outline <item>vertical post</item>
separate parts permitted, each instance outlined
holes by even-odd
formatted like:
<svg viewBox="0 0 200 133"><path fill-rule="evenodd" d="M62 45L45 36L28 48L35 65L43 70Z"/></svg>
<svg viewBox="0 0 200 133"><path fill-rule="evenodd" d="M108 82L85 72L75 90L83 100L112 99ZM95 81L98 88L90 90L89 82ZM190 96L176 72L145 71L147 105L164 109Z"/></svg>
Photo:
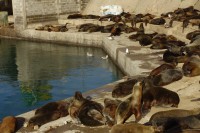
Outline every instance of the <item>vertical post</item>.
<svg viewBox="0 0 200 133"><path fill-rule="evenodd" d="M13 8L14 25L14 26L16 30L22 30L26 29L27 24L26 17L26 7L25 0L13 0L12 4Z"/></svg>

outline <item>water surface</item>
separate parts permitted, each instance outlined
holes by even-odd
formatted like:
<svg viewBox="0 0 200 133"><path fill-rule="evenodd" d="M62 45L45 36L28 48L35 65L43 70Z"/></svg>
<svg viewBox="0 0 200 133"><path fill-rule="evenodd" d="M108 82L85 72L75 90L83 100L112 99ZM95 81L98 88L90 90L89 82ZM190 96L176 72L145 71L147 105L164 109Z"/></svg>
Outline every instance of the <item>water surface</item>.
<svg viewBox="0 0 200 133"><path fill-rule="evenodd" d="M102 60L101 57L107 55L103 50L98 48L78 47L71 46L42 43L14 40L1 39L0 42L0 120L4 117L8 115L18 115L36 108L41 106L51 101L55 101L64 99L73 96L74 92L77 91L85 92L92 89L99 87L108 83L113 82L119 79L123 76L122 72L114 65L110 59L106 60ZM95 56L91 57L87 56L87 52L91 53Z"/></svg>

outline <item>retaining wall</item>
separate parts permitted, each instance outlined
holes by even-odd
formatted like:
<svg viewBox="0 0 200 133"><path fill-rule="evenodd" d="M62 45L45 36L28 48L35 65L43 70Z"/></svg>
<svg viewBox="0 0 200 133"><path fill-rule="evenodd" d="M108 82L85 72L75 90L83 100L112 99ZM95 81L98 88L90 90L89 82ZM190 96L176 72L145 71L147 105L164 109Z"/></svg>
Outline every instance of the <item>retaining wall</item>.
<svg viewBox="0 0 200 133"><path fill-rule="evenodd" d="M159 15L162 13L172 11L178 8L182 8L190 6L194 6L196 9L200 9L200 0L123 0L90 0L90 1L87 6L83 12L85 14L93 14L100 15L100 6L107 5L121 5L123 8L125 12L136 13L150 13L155 15Z"/></svg>
<svg viewBox="0 0 200 133"><path fill-rule="evenodd" d="M87 4L88 0L13 0L13 13L14 17L15 27L17 30L25 29L29 24L38 22L57 21L60 15L66 15L72 13L79 13Z"/></svg>

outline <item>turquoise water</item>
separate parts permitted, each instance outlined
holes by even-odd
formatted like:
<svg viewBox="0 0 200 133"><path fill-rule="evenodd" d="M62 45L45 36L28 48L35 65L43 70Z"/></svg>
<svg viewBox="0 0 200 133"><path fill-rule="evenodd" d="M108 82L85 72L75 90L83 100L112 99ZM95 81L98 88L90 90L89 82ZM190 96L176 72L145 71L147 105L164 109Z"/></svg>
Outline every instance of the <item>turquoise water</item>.
<svg viewBox="0 0 200 133"><path fill-rule="evenodd" d="M106 54L103 50L98 48L78 47L62 45L58 45L46 43L40 43L24 41L15 40L11 40L1 39L0 42L0 120L4 117L10 115L18 115L25 112L32 110L45 104L51 101L55 101L64 99L73 96L74 92L77 91L85 92L89 90L94 89L101 86L114 81L120 79L123 75L121 71L117 69L110 59L106 60L100 58ZM87 56L87 52L91 53L95 56L91 57Z"/></svg>

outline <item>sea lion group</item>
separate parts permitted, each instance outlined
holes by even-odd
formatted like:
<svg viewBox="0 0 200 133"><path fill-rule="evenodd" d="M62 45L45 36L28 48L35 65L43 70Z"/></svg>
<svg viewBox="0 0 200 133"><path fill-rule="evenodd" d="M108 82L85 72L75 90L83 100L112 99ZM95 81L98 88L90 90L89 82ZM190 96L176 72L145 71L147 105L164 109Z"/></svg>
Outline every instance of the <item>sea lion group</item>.
<svg viewBox="0 0 200 133"><path fill-rule="evenodd" d="M95 32L110 33L110 36L120 36L123 32L127 33L136 32L136 34L130 35L129 39L133 41L138 41L141 46L146 46L151 45L150 49L166 49L163 53L163 59L164 63L151 71L148 76L144 77L130 78L123 82L116 84L112 92L112 98L105 98L102 104L88 97L84 97L81 92L77 91L71 100L65 101L52 102L45 105L35 111L35 115L28 120L27 126L30 127L41 126L47 123L68 115L73 119L86 126L98 126L107 125L111 127L111 133L159 133L163 132L178 133L193 133L200 132L200 110L199 108L192 110L175 109L167 111L158 112L152 115L148 123L142 124L136 123L145 115L144 111L150 111L153 106L163 106L167 108L176 107L177 109L181 99L177 92L170 90L164 86L182 79L184 76L189 77L200 76L200 45L188 45L184 42L179 40L172 35L160 34L156 32L149 34L145 33L144 25L150 24L159 25L163 25L166 23L165 18L167 17L171 20L170 28L173 21L179 21L183 22L183 31L189 23L199 26L199 11L191 7L186 8L180 8L174 11L163 14L159 18L151 14L132 14L124 12L119 15L111 15L101 16L89 15L73 14L68 16L68 19L97 19L100 21L112 21L115 23L105 26L90 23L82 24L77 26L78 32ZM0 125L0 132L7 132L11 133L16 131L16 118L12 116L5 117ZM37 27L36 30L41 30L59 32L64 32L68 30L67 26L67 25L58 26L46 25L41 27ZM193 42L199 38L200 31L196 30L187 34L186 38ZM129 123L125 122L134 114L135 118L134 123ZM181 69L177 68L178 63L183 63L182 68ZM122 98L125 97L124 101L117 98ZM132 25L128 27L127 22Z"/></svg>

